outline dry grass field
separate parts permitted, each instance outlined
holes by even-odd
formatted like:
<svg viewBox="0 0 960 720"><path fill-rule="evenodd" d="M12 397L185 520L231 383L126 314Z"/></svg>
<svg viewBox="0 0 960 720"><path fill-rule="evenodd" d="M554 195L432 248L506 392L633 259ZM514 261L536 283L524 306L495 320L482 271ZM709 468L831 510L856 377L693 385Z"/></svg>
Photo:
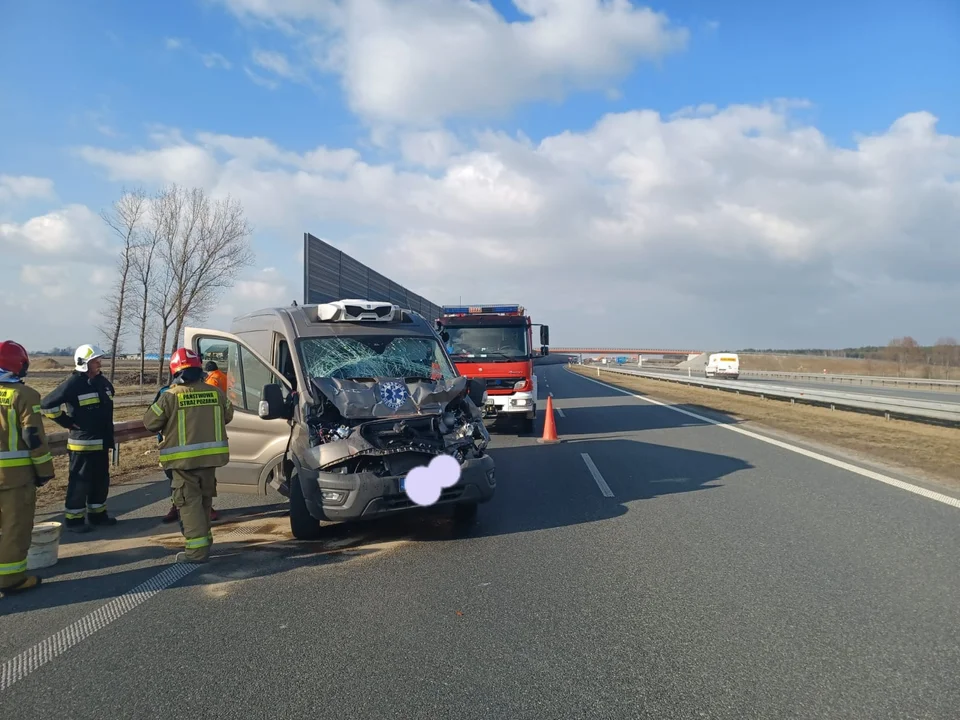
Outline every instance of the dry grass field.
<svg viewBox="0 0 960 720"><path fill-rule="evenodd" d="M897 377L900 373L896 361L849 358L834 358L809 355L764 355L739 354L741 371L767 371L821 373L825 370L831 374L868 375ZM902 376L913 378L946 379L960 380L960 368L932 367L928 365L913 364L905 366Z"/></svg>
<svg viewBox="0 0 960 720"><path fill-rule="evenodd" d="M794 404L703 388L689 387L677 384L601 371L600 380L637 394L676 404L682 404L693 411L700 409L719 411L739 421L748 421L818 443L876 459L908 471L917 471L946 486L960 488L957 470L960 466L960 430L906 421L886 420L882 417L799 404ZM571 369L579 374L596 378L596 369L574 365Z"/></svg>

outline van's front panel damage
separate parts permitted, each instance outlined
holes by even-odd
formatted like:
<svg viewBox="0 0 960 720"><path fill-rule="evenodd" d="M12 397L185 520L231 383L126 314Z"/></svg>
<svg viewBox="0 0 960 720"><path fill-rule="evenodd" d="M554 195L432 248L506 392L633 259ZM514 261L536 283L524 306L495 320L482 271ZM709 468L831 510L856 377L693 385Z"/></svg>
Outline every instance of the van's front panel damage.
<svg viewBox="0 0 960 720"><path fill-rule="evenodd" d="M403 480L415 467L427 465L434 456L448 454L460 462L461 478L454 486L444 489L436 505L461 502L485 502L493 496L495 485L494 461L486 451L490 439L479 410L467 396L467 378L459 377L428 379L424 377L373 377L360 379L312 378L320 403L309 408L307 436L300 439L298 471L305 501L314 516L331 520L365 517L416 507L403 490Z"/></svg>

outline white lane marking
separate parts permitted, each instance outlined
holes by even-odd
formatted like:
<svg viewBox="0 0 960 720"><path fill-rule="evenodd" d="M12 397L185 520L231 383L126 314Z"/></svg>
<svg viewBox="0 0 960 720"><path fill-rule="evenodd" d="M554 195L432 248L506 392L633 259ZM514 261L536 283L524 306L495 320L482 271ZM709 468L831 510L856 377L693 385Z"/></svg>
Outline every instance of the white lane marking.
<svg viewBox="0 0 960 720"><path fill-rule="evenodd" d="M155 595L200 567L200 565L183 563L172 566L128 592L118 597L3 664L0 674L0 693L85 639L102 629Z"/></svg>
<svg viewBox="0 0 960 720"><path fill-rule="evenodd" d="M581 456L588 469L602 493L606 497L614 497L613 493L591 458L588 453L581 453Z"/></svg>
<svg viewBox="0 0 960 720"><path fill-rule="evenodd" d="M565 415L562 409L558 408L555 408L555 409L557 413L561 418L565 418Z"/></svg>
<svg viewBox="0 0 960 720"><path fill-rule="evenodd" d="M0 668L0 693L4 690L65 652L72 647L118 619L155 595L202 566L196 563L176 563L124 594L112 600L65 628L4 663ZM240 526L222 536L219 542L227 541L232 537L251 533L251 528Z"/></svg>
<svg viewBox="0 0 960 720"><path fill-rule="evenodd" d="M911 484L871 470L864 468L797 446L715 420L648 397L635 394L616 386L568 371L584 379L649 403L655 404L709 424L715 425L727 430L744 435L787 450L889 485L956 508L960 509L960 499Z"/></svg>

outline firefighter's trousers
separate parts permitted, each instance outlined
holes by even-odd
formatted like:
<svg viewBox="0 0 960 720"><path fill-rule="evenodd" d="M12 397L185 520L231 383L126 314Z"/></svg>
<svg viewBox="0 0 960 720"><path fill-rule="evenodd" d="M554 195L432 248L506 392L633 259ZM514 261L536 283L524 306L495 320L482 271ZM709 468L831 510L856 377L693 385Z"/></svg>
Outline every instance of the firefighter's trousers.
<svg viewBox="0 0 960 720"><path fill-rule="evenodd" d="M204 561L208 559L213 538L210 517L214 497L216 496L216 467L187 470L173 469L172 490L172 501L179 511L181 529L185 540L185 555L188 560Z"/></svg>
<svg viewBox="0 0 960 720"><path fill-rule="evenodd" d="M32 531L34 523L36 496L36 487L32 484L24 486L0 490L0 589L11 587L21 582L26 575L28 551L32 541Z"/></svg>
<svg viewBox="0 0 960 720"><path fill-rule="evenodd" d="M85 516L88 512L92 523L96 520L95 516L105 513L110 481L110 450L99 450L97 451L69 451L69 474L65 505L65 517L68 525L82 524Z"/></svg>

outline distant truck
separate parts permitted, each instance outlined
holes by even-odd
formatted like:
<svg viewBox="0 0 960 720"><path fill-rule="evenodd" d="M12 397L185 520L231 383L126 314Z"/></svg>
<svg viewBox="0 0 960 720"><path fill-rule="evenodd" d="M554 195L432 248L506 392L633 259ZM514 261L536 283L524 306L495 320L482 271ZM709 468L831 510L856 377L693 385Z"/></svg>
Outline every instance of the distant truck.
<svg viewBox="0 0 960 720"><path fill-rule="evenodd" d="M705 376L708 378L714 378L737 379L739 376L739 356L735 353L718 353L709 355L707 366L705 368Z"/></svg>
<svg viewBox="0 0 960 720"><path fill-rule="evenodd" d="M529 433L533 431L537 410L537 381L533 361L535 357L548 355L549 327L540 324L540 346L539 353L534 349L531 319L522 306L514 304L443 306L437 328L459 373L467 377L483 380L487 394L487 401L483 411L486 418L520 420L521 432Z"/></svg>

